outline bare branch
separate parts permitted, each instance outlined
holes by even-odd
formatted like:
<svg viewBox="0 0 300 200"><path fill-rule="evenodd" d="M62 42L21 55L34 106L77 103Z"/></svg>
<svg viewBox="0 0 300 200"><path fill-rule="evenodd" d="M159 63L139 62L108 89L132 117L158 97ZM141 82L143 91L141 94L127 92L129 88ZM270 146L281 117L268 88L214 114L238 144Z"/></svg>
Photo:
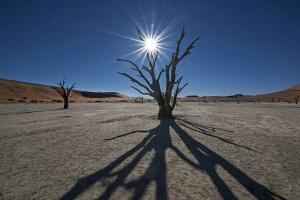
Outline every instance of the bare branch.
<svg viewBox="0 0 300 200"><path fill-rule="evenodd" d="M161 76L165 71L165 69L161 69L161 70L158 76L157 81L159 81L161 77Z"/></svg>
<svg viewBox="0 0 300 200"><path fill-rule="evenodd" d="M174 93L173 100L171 108L173 110L175 108L177 101L178 94L189 84L187 83L185 83L181 88L180 85L181 82L183 77L181 77L175 82L177 82L177 86L175 91Z"/></svg>
<svg viewBox="0 0 300 200"><path fill-rule="evenodd" d="M61 92L63 91L61 91L56 87L51 87L54 89L63 97L64 97L64 94Z"/></svg>
<svg viewBox="0 0 300 200"><path fill-rule="evenodd" d="M126 73L118 72L120 74L126 77L132 81L133 82L137 84L145 89L151 94L152 92L147 86L143 84L139 81Z"/></svg>
<svg viewBox="0 0 300 200"><path fill-rule="evenodd" d="M70 88L67 88L67 96L69 96L70 92L76 87L74 86L78 83L73 83Z"/></svg>
<svg viewBox="0 0 300 200"><path fill-rule="evenodd" d="M198 38L197 37L194 41L193 40L191 44L190 42L190 44L185 51L177 60L177 62L181 61L183 58L190 54L192 49L195 47L195 43L200 39Z"/></svg>
<svg viewBox="0 0 300 200"><path fill-rule="evenodd" d="M142 65L142 69L148 72L149 74L150 75L151 75L151 71L149 67L143 66Z"/></svg>
<svg viewBox="0 0 300 200"><path fill-rule="evenodd" d="M145 41L145 37L143 33L141 32L143 31L139 31L141 30L137 27L136 26L137 32L137 34L139 38L141 41Z"/></svg>
<svg viewBox="0 0 300 200"><path fill-rule="evenodd" d="M182 86L179 90L178 95L186 86L190 83L185 83L184 86Z"/></svg>
<svg viewBox="0 0 300 200"><path fill-rule="evenodd" d="M179 53L180 49L180 46L183 39L185 37L186 31L185 27L184 26L181 32L181 34L178 40L177 41L176 51L175 54L175 58L178 58Z"/></svg>
<svg viewBox="0 0 300 200"><path fill-rule="evenodd" d="M143 73L140 69L135 63L130 60L122 59L117 59L117 61L121 61L126 62L131 64L134 68L131 68L138 72L139 76L145 81L150 88L151 88L151 86L150 82Z"/></svg>
<svg viewBox="0 0 300 200"><path fill-rule="evenodd" d="M61 90L60 91L61 93L59 94L61 94L63 98L67 96L67 94L65 88L65 79L63 78L62 80L57 83L56 83L60 88Z"/></svg>
<svg viewBox="0 0 300 200"><path fill-rule="evenodd" d="M144 92L143 92L139 89L133 86L129 86L132 88L139 92L139 93L143 95L147 95L152 96L150 93Z"/></svg>

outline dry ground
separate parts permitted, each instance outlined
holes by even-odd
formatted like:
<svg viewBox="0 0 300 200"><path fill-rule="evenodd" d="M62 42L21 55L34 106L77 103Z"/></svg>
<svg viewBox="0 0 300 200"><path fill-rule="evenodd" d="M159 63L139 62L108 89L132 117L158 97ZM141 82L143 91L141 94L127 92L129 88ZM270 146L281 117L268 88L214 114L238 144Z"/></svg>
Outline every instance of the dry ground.
<svg viewBox="0 0 300 200"><path fill-rule="evenodd" d="M213 104L185 103L176 107L177 120L159 121L155 119L157 108L155 104L99 103L72 104L69 110L60 110L61 104L0 104L0 199L93 199L97 198L106 199L223 199L300 199L300 107L288 104L263 104L259 105L245 104L217 103Z"/></svg>

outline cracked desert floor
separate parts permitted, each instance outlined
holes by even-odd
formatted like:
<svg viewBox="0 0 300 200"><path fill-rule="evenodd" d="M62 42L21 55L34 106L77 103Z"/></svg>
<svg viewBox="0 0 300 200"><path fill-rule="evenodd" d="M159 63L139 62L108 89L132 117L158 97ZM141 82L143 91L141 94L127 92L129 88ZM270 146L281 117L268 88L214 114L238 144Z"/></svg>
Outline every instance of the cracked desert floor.
<svg viewBox="0 0 300 200"><path fill-rule="evenodd" d="M257 104L243 103L239 104L229 103L180 103L175 109L176 120L160 121L156 119L157 105L150 103L139 104L129 103L73 103L68 110L60 109L62 104L0 104L0 199L158 199L300 199L300 107L292 104Z"/></svg>

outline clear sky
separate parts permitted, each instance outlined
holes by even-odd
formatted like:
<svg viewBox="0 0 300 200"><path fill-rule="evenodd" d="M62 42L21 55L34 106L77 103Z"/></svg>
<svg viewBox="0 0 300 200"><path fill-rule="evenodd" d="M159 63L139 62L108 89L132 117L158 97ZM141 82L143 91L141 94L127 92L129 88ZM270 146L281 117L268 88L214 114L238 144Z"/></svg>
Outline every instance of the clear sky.
<svg viewBox="0 0 300 200"><path fill-rule="evenodd" d="M141 24L151 25L152 19L155 29L162 20L162 27L176 21L170 32L176 34L167 39L174 41L184 23L188 32L187 42L200 36L197 46L189 57L180 64L178 73L184 75L184 80L191 84L183 91L182 95L227 95L239 93L248 94L256 94L284 89L300 82L300 1L294 0L187 0L178 1L170 0L155 1L147 0L112 0L108 1L78 0L74 1L52 0L23 1L19 0L0 0L0 77L17 80L39 83L52 84L64 75L71 82L78 82L78 89L94 91L115 91L131 95L137 94L133 89L129 88L129 81L116 72L121 71L130 71L126 64L116 62L117 59L135 50L135 42L117 36L111 32L131 37L135 36L135 20Z"/></svg>

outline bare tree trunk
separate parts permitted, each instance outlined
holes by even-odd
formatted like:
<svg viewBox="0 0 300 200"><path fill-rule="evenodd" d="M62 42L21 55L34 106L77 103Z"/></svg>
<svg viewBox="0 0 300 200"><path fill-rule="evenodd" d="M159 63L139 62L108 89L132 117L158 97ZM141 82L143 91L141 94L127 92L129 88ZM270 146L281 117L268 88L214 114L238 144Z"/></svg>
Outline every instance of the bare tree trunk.
<svg viewBox="0 0 300 200"><path fill-rule="evenodd" d="M64 99L64 109L68 109L69 105L68 99Z"/></svg>
<svg viewBox="0 0 300 200"><path fill-rule="evenodd" d="M158 118L159 119L172 119L174 118L172 114L172 111L165 108L167 107L163 106L161 107L159 107Z"/></svg>
<svg viewBox="0 0 300 200"><path fill-rule="evenodd" d="M163 96L161 94L157 99L158 104L159 108L158 114L157 117L159 119L172 119L174 118L172 114L173 109L172 108L170 105L170 102L167 102L165 101Z"/></svg>

